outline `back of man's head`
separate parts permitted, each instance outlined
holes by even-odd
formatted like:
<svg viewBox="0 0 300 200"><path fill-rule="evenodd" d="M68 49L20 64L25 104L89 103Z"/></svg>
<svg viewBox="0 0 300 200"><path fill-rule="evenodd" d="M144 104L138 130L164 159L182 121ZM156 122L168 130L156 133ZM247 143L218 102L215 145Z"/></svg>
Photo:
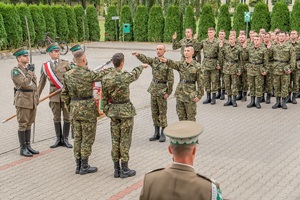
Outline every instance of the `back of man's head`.
<svg viewBox="0 0 300 200"><path fill-rule="evenodd" d="M113 55L112 60L113 63L115 68L120 67L122 63L123 61L124 63L124 54L122 53L117 53Z"/></svg>
<svg viewBox="0 0 300 200"><path fill-rule="evenodd" d="M80 50L79 50L75 52L73 56L74 56L74 60L78 66L81 66L83 64L83 60L85 53L84 51Z"/></svg>
<svg viewBox="0 0 300 200"><path fill-rule="evenodd" d="M187 158L185 157L193 156L193 150L196 146L196 144L176 145L178 144L170 144L170 147L172 151L172 153L175 157L180 158Z"/></svg>

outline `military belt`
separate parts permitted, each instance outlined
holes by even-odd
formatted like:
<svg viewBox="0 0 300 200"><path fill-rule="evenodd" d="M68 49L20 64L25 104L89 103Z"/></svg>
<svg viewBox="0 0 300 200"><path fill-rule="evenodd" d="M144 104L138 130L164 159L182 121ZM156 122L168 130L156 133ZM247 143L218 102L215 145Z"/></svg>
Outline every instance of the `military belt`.
<svg viewBox="0 0 300 200"><path fill-rule="evenodd" d="M129 98L128 100L122 101L114 101L110 102L113 104L122 104L129 103L130 102Z"/></svg>
<svg viewBox="0 0 300 200"><path fill-rule="evenodd" d="M81 97L71 98L72 101L78 101L85 100L89 100L93 98L92 96L87 96L89 97Z"/></svg>
<svg viewBox="0 0 300 200"><path fill-rule="evenodd" d="M166 84L167 82L168 81L160 80L153 78L152 82L155 83L159 84L158 83L162 84Z"/></svg>
<svg viewBox="0 0 300 200"><path fill-rule="evenodd" d="M258 65L264 64L262 63L264 62L258 63L248 62L251 64Z"/></svg>
<svg viewBox="0 0 300 200"><path fill-rule="evenodd" d="M275 62L284 63L289 63L289 61L284 61L278 60L274 60Z"/></svg>
<svg viewBox="0 0 300 200"><path fill-rule="evenodd" d="M180 83L193 84L195 84L195 81L183 79L179 81L181 82Z"/></svg>
<svg viewBox="0 0 300 200"><path fill-rule="evenodd" d="M17 91L22 92L33 92L33 90L19 89L17 89Z"/></svg>
<svg viewBox="0 0 300 200"><path fill-rule="evenodd" d="M231 60L227 60L227 62L232 63L237 63L239 61Z"/></svg>
<svg viewBox="0 0 300 200"><path fill-rule="evenodd" d="M211 59L217 59L219 57L214 57L204 56L204 58Z"/></svg>

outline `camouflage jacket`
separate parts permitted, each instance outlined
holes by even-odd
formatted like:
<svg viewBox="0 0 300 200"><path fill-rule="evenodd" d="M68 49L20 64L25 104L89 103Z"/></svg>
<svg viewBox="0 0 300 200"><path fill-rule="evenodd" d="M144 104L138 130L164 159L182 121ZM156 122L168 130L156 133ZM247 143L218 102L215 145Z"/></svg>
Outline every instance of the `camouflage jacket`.
<svg viewBox="0 0 300 200"><path fill-rule="evenodd" d="M136 111L133 105L130 100L130 87L129 89L130 84L138 79L142 72L144 68L141 66L135 68L130 72L125 72L119 71L115 68L108 74L103 78L102 82L102 90L103 110L107 117L114 118L128 118L132 117L136 115Z"/></svg>
<svg viewBox="0 0 300 200"><path fill-rule="evenodd" d="M242 52L242 60L248 60L248 63L244 65L247 72L247 75L252 76L258 76L262 74L260 73L267 72L268 72L268 63L269 59L268 50L263 46L265 45L261 45L257 48L253 47L255 46L253 44L252 46L244 48Z"/></svg>
<svg viewBox="0 0 300 200"><path fill-rule="evenodd" d="M211 43L208 38L203 40L202 41L197 43L196 49L197 51L201 51L203 48L204 59L202 65L203 70L215 70L217 65L219 65L218 61L219 47L219 42L215 37Z"/></svg>
<svg viewBox="0 0 300 200"><path fill-rule="evenodd" d="M294 43L290 42L291 46L292 44L295 50L296 62L296 69L298 69L299 71L300 67L300 41L298 40Z"/></svg>
<svg viewBox="0 0 300 200"><path fill-rule="evenodd" d="M168 67L172 68L178 71L180 77L180 81L176 89L175 94L176 98L181 101L185 102L189 102L193 101L195 97L201 98L202 97L204 93L204 89L202 77L202 72L201 67L199 63L193 60L193 62L189 64L185 61L173 61L168 59L167 63ZM185 81L194 81L194 83L185 83ZM197 82L197 86L196 88L196 84Z"/></svg>
<svg viewBox="0 0 300 200"><path fill-rule="evenodd" d="M242 52L241 48L237 45L236 45L233 47L230 46L230 45L226 45L222 47L219 52L219 63L223 65L221 65L224 74L237 74L239 71L241 74L242 59L242 55L241 57Z"/></svg>
<svg viewBox="0 0 300 200"><path fill-rule="evenodd" d="M289 70L293 71L295 68L296 59L294 47L286 42L282 45L278 44L271 47L270 50L270 54L274 61L273 66L274 71L272 72L276 75L281 75L285 74L285 72Z"/></svg>
<svg viewBox="0 0 300 200"><path fill-rule="evenodd" d="M153 58L147 57L143 54L139 54L137 57L141 62L149 64L152 68L152 71L153 79L147 91L152 95L155 96L159 96L163 97L166 94L170 95L171 94L173 90L174 78L173 70L168 68L168 66L164 63L160 62L158 58L157 57ZM159 81L165 81L165 83L159 83Z"/></svg>
<svg viewBox="0 0 300 200"><path fill-rule="evenodd" d="M181 48L182 59L183 57L184 59L184 48L189 45L194 47L195 51L193 57L193 59L199 62L200 64L201 62L201 55L200 51L195 50L196 44L199 41L196 39L188 39L184 38L182 39L178 42L176 40L172 40L172 46L173 50L175 50Z"/></svg>
<svg viewBox="0 0 300 200"><path fill-rule="evenodd" d="M93 94L93 85L92 87L93 82L102 80L103 76L111 71L111 69L105 70L98 73L91 71L86 67L82 67L76 66L71 70L64 74L64 86L61 95L67 107L70 112L72 119L82 121L96 121L96 119L99 114L96 105L95 100L92 98ZM72 98L87 98L84 100L76 100Z"/></svg>

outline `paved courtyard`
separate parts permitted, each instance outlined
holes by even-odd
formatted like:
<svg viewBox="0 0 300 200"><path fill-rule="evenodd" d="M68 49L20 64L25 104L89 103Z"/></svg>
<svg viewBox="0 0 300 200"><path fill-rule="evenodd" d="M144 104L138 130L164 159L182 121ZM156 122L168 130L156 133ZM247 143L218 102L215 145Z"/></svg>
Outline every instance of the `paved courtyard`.
<svg viewBox="0 0 300 200"><path fill-rule="evenodd" d="M26 158L19 155L17 132L18 127L16 118L0 125L0 200L20 199L37 200L43 199L50 200L58 199L87 200L113 200L120 199L134 200L139 198L139 194L142 187L144 174L153 169L169 166L173 161L167 150L168 143L149 142L148 138L153 134L153 128L150 105L150 95L146 91L152 79L150 67L143 71L141 77L131 85L131 99L137 110L133 134L133 138L130 156L129 167L137 171L137 175L127 179L113 178L113 163L111 159L110 121L107 117L98 121L97 132L92 154L89 161L92 166L98 166L99 172L82 176L75 174L75 162L72 149L63 148L49 149L55 140L55 136L52 116L47 100L41 103L38 107L33 148L39 150L40 154L31 158ZM202 105L203 97L197 108L197 121L204 125L205 130L199 138L199 142L195 164L196 171L219 182L225 198L233 200L300 200L300 98L297 105L288 104L288 110L278 109L274 111L271 107L275 101L274 96L270 105L262 103L262 110L245 108L248 102L238 102L237 108L223 106L224 101L218 100L216 105ZM87 43L87 55L90 68L96 67L108 61L114 53L121 52L125 54L125 68L129 71L141 63L130 53L136 50L149 56L155 56L156 43L102 43ZM15 113L15 109L13 105L13 85L10 75L10 71L17 63L14 57L0 60L0 121L4 120ZM168 101L168 124L178 121L175 108L176 102L172 94ZM49 59L49 55L41 55L35 54L32 59L36 67L36 74L39 79L41 64ZM166 57L176 60L180 59L180 51L171 51L171 45L167 45ZM49 93L49 82L43 91L42 98ZM178 73L174 71L175 77L174 92L178 82ZM73 56L69 53L61 58L70 60Z"/></svg>

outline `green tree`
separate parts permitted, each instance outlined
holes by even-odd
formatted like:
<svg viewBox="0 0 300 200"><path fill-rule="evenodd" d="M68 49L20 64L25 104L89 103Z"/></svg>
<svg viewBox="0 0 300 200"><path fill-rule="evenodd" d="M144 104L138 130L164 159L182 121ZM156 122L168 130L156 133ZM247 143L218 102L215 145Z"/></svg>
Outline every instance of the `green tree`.
<svg viewBox="0 0 300 200"><path fill-rule="evenodd" d="M7 39L7 35L4 24L3 18L1 14L0 15L0 50L3 50L7 48L8 43Z"/></svg>
<svg viewBox="0 0 300 200"><path fill-rule="evenodd" d="M123 6L121 11L120 18L120 31L119 35L121 40L123 36L123 25L126 24L130 24L130 33L124 33L124 41L131 41L133 40L133 36L132 32L133 26L132 14L129 6L125 5L126 6Z"/></svg>
<svg viewBox="0 0 300 200"><path fill-rule="evenodd" d="M21 46L22 44L23 39L22 36L22 28L20 22L20 18L16 9L14 5L10 4L6 4L0 3L0 12L2 15L5 28L7 35L7 37L8 47L13 48L17 48Z"/></svg>
<svg viewBox="0 0 300 200"><path fill-rule="evenodd" d="M68 5L64 5L64 8L67 16L68 22L69 32L68 41L71 42L77 42L78 40L78 29L76 21L76 18L73 7L72 7Z"/></svg>
<svg viewBox="0 0 300 200"><path fill-rule="evenodd" d="M291 29L289 30L297 30L299 34L300 32L300 19L299 21L300 17L300 0L296 0L293 6L293 9L291 13L291 22L290 20L291 24L289 25L291 25Z"/></svg>
<svg viewBox="0 0 300 200"><path fill-rule="evenodd" d="M44 23L45 23L46 28L45 32L49 33L49 35L51 38L55 38L57 34L56 31L56 24L51 6L42 4L39 5L39 6L42 12L43 18L46 19Z"/></svg>
<svg viewBox="0 0 300 200"><path fill-rule="evenodd" d="M212 8L210 5L211 4L206 3L203 7L198 26L198 40L200 41L208 37L207 32L208 28L213 27L211 28L215 28L215 20Z"/></svg>
<svg viewBox="0 0 300 200"><path fill-rule="evenodd" d="M273 30L277 28L278 28L283 31L289 31L290 29L290 15L288 7L285 1L283 0L281 0L274 5L271 16L271 29Z"/></svg>
<svg viewBox="0 0 300 200"><path fill-rule="evenodd" d="M89 33L87 18L85 14L84 10L82 6L77 4L77 5L74 6L74 11L76 18L77 25L78 31L78 41L83 41L88 39ZM83 20L84 22L84 27L85 29L83 29ZM85 32L83 31L85 30Z"/></svg>
<svg viewBox="0 0 300 200"><path fill-rule="evenodd" d="M254 8L254 12L252 16L251 26L251 30L252 29L258 32L259 32L259 29L263 28L267 31L271 30L270 29L270 24L271 20L269 11L268 6L267 4L259 2L259 3L256 4Z"/></svg>
<svg viewBox="0 0 300 200"><path fill-rule="evenodd" d="M186 8L185 13L183 20L183 35L184 37L186 28L191 28L194 34L195 32L196 34L196 22L193 9L195 9L190 5L189 4Z"/></svg>
<svg viewBox="0 0 300 200"><path fill-rule="evenodd" d="M26 4L22 3L21 4L17 4L16 7L20 17L22 30L23 36L23 42L25 46L29 45L28 40L28 32L25 20L25 16L26 16L28 23L29 30L30 34L31 45L34 45L35 37L35 31L33 22L30 10L28 6Z"/></svg>
<svg viewBox="0 0 300 200"><path fill-rule="evenodd" d="M34 25L35 28L36 42L44 38L46 30L46 25L42 10L40 7L35 4L29 6L31 12Z"/></svg>
<svg viewBox="0 0 300 200"><path fill-rule="evenodd" d="M100 39L100 28L98 19L98 15L96 9L93 5L89 5L86 10L86 14L88 23L89 35L89 40L92 41L99 41Z"/></svg>
<svg viewBox="0 0 300 200"><path fill-rule="evenodd" d="M229 12L229 8L227 4L223 4L220 8L220 11L217 24L217 34L220 30L224 30L226 33L226 37L228 38L230 30L231 30L231 17Z"/></svg>
<svg viewBox="0 0 300 200"><path fill-rule="evenodd" d="M180 12L179 7L174 5L170 5L168 8L168 9L165 21L164 36L164 42L171 42L172 40L172 35L176 32L178 36L178 38L182 38L182 31L181 20L181 16Z"/></svg>
<svg viewBox="0 0 300 200"><path fill-rule="evenodd" d="M145 5L139 5L137 8L134 19L134 24L133 28L134 38L135 41L143 42L148 40L148 11Z"/></svg>
<svg viewBox="0 0 300 200"><path fill-rule="evenodd" d="M157 42L161 42L163 41L164 25L164 20L163 11L162 7L158 5L153 5L155 6L152 6L149 13L148 30L148 41Z"/></svg>
<svg viewBox="0 0 300 200"><path fill-rule="evenodd" d="M118 28L119 20L112 20L113 15L114 16L117 16L117 10L116 6L109 6L108 8L107 15L105 17L105 41L116 41L117 38L118 40Z"/></svg>
<svg viewBox="0 0 300 200"><path fill-rule="evenodd" d="M57 34L60 38L61 40L68 41L69 31L68 25L68 21L66 13L64 7L61 5L53 5L52 8L53 13L55 22L56 22L56 30Z"/></svg>
<svg viewBox="0 0 300 200"><path fill-rule="evenodd" d="M232 27L237 33L241 30L246 30L246 23L244 21L244 12L248 12L249 10L248 6L246 4L242 4L240 3L236 6L233 18L233 27Z"/></svg>

